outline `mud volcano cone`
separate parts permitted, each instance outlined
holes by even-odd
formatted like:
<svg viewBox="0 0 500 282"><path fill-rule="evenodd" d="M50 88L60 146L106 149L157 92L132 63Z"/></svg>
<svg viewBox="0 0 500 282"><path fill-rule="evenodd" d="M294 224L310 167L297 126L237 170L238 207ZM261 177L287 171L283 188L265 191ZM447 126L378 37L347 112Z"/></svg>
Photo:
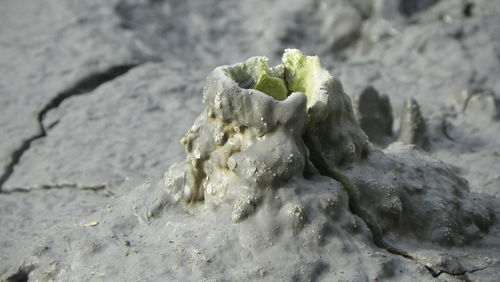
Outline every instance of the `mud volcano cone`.
<svg viewBox="0 0 500 282"><path fill-rule="evenodd" d="M457 175L443 163L431 157L414 146L394 143L384 150L374 148L356 121L349 97L345 94L341 83L320 65L318 57L305 56L298 50L286 49L280 65L269 68L266 57L253 57L242 63L218 67L208 76L203 92L204 110L182 140L187 154L186 161L172 166L165 175L165 185L170 196L192 214L210 213L222 217L224 208L231 210L231 224L240 224L240 243L253 253L262 251L271 245L285 246L292 245L303 251L314 252L323 247L330 248L330 252L339 252L333 244L340 242L348 249L357 247L347 241L356 236L368 248L382 250L405 259L413 260L424 266L435 276L443 272L455 274L467 271L458 258L435 250L453 246L466 246L478 240L487 233L495 218L493 208L486 202L469 193L467 181ZM482 205L472 204L473 201L483 201Z"/></svg>

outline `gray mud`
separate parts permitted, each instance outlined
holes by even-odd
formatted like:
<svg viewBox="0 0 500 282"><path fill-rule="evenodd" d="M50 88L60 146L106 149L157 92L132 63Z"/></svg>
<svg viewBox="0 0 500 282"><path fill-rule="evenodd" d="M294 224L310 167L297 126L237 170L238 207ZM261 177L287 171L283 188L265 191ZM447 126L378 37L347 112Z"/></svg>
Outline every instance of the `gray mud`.
<svg viewBox="0 0 500 282"><path fill-rule="evenodd" d="M500 274L500 109L500 0L407 0L247 1L51 0L47 1L7 0L0 3L0 129L0 281L497 281ZM260 74L240 66L253 56L267 56L270 66L280 65L283 49L297 48L307 55L318 55L325 72L318 72L320 91L309 92L292 85L298 75L275 68L271 74L285 81L288 98L280 102L254 88Z"/></svg>

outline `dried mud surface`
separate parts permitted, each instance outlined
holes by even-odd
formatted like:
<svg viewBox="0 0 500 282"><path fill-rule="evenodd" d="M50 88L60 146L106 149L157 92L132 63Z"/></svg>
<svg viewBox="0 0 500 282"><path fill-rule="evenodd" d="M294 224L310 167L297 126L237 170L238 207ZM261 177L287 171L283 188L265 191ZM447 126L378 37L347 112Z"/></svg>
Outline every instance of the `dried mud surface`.
<svg viewBox="0 0 500 282"><path fill-rule="evenodd" d="M25 0L4 0L0 5L0 128L0 281L410 281L495 281L500 274L500 121L500 0L382 0L232 1L120 0L102 1L51 0L40 2ZM348 181L330 175L313 159L314 168L307 177L287 176L287 181L264 194L239 193L224 205L216 201L190 206L175 202L162 177L172 165L184 162L186 153L180 140L206 107L202 95L206 79L215 67L244 61L251 56L268 56L271 65L278 64L285 48L299 48L306 54L320 56L323 65L342 82L345 94L352 100L353 113L374 147L368 157L352 166L327 163L353 182L361 196L354 209ZM265 146L280 145L282 131L277 130ZM263 154L260 148L251 154Z"/></svg>

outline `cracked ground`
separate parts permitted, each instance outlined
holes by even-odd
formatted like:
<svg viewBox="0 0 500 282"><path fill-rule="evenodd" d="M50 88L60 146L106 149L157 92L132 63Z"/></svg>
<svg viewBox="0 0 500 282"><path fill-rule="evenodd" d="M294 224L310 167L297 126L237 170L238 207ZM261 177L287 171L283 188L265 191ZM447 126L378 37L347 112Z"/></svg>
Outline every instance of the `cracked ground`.
<svg viewBox="0 0 500 282"><path fill-rule="evenodd" d="M428 125L429 146L428 153L448 163L454 171L468 180L471 191L497 197L500 186L500 28L500 0L453 0L429 1L381 0L233 1L119 0L105 1L47 0L4 0L0 5L0 129L0 274L0 278L9 281L25 281L32 279L29 261L36 239L46 236L49 229L61 230L87 221L88 215L105 208L109 200L129 192L142 183L159 181L170 165L184 158L184 150L179 141L203 108L201 94L205 77L216 66L238 62L255 55L266 55L274 65L284 48L299 48L307 54L320 56L324 65L341 80L347 93L354 99L369 85L389 97L393 110L395 131L399 130L405 98L415 98ZM500 274L500 257L496 256L473 271L456 275L428 272L409 262L406 271L422 272L425 279L494 281ZM472 258L482 256L469 249Z"/></svg>

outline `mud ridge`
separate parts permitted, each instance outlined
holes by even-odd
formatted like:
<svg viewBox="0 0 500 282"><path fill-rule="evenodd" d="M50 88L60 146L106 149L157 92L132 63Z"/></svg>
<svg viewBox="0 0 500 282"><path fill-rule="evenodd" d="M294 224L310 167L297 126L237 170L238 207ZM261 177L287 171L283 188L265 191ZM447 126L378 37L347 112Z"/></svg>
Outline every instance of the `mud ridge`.
<svg viewBox="0 0 500 282"><path fill-rule="evenodd" d="M318 165L314 164L322 175L333 179L339 182L348 194L349 200L349 210L366 224L372 235L372 239L375 246L386 251L391 254L403 257L423 266L435 279L443 273L454 276L462 276L466 274L486 269L488 266L467 271L467 270L457 273L448 272L444 270L436 270L429 266L422 263L416 258L404 251L397 248L383 240L383 236L381 231L374 218L370 214L370 213L362 209L357 202L349 192L354 189L357 190L354 183L345 176L338 172L332 171L326 166ZM351 188L347 188L346 186L351 186Z"/></svg>
<svg viewBox="0 0 500 282"><path fill-rule="evenodd" d="M465 271L458 273L452 273L441 270L436 270L431 267L421 263L418 259L386 242L383 238L382 232L375 219L366 210L362 209L356 196L358 189L354 183L346 176L341 173L330 168L320 153L314 149L315 147L311 145L311 140L304 136L303 138L307 147L311 153L310 160L318 170L321 175L331 178L340 183L348 195L349 201L349 211L360 218L366 225L370 231L374 245L379 248L384 250L391 254L403 257L423 266L435 278L444 273L454 276L460 276L487 268L487 267L475 269L471 271Z"/></svg>

